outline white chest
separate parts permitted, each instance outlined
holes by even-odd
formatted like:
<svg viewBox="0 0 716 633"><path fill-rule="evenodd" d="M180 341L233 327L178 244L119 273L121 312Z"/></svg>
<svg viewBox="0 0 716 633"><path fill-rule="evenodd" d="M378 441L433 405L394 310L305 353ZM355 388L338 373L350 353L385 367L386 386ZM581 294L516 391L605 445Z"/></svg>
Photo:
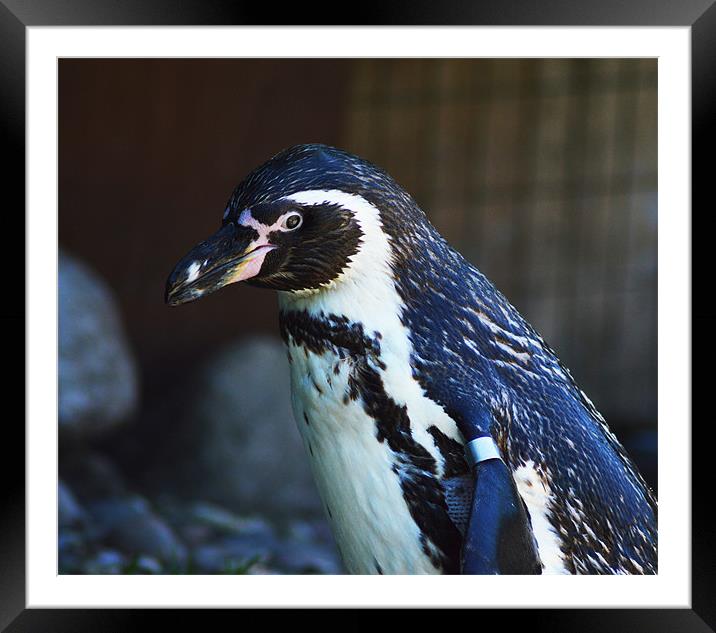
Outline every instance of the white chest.
<svg viewBox="0 0 716 633"><path fill-rule="evenodd" d="M386 441L378 441L376 421L366 413L361 398L351 399L349 379L352 361L329 350L315 353L289 343L294 414L305 444L315 479L345 564L349 572L363 574L414 574L439 572L422 549L420 530L410 513L398 473L393 470L397 457Z"/></svg>

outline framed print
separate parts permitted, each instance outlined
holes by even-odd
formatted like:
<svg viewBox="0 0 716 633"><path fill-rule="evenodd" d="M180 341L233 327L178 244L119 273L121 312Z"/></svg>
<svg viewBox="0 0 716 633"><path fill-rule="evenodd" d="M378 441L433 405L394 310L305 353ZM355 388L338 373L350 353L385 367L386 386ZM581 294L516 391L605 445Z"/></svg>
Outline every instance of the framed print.
<svg viewBox="0 0 716 633"><path fill-rule="evenodd" d="M707 392L696 341L714 320L692 282L709 274L689 205L705 195L706 162L690 158L713 143L713 34L716 12L709 2L608 9L589 3L547 6L537 14L521 6L400 6L356 16L355 26L331 26L329 16L302 14L295 26L266 26L265 15L221 2L125 6L6 2L0 7L4 124L8 161L8 243L25 243L25 254L11 254L4 321L11 345L24 338L25 402L26 430L9 423L7 446L25 445L25 467L8 463L3 542L2 625L10 629L120 630L162 617L204 617L193 609L320 607L477 608L544 630L712 630L714 552L708 525L708 437L692 416L692 392ZM524 549L469 561L500 523L484 506L515 510ZM486 463L513 469L497 496L470 492ZM483 415L476 402L490 402L488 426L461 426ZM325 431L339 418L369 433ZM341 282L357 291L325 295ZM22 288L17 261L26 262Z"/></svg>

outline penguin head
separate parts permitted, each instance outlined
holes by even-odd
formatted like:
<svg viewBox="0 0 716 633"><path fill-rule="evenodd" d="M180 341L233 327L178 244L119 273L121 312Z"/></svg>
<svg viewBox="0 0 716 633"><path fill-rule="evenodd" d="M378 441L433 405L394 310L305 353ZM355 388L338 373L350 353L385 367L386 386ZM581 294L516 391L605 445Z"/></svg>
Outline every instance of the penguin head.
<svg viewBox="0 0 716 633"><path fill-rule="evenodd" d="M213 235L196 246L179 261L167 280L166 303L177 305L197 299L232 283L243 281L251 285L295 293L318 292L342 281L362 254L367 259L371 241L380 240L383 229L382 210L390 207L394 222L410 198L388 174L366 161L341 150L323 145L299 145L283 151L253 171L236 187L224 211L221 228Z"/></svg>

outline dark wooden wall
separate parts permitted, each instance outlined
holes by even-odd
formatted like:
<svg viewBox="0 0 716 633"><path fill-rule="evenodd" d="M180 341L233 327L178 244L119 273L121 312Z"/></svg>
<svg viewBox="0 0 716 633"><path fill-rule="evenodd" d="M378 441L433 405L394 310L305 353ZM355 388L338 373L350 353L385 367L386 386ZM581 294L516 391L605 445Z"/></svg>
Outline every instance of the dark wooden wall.
<svg viewBox="0 0 716 633"><path fill-rule="evenodd" d="M66 59L59 63L59 244L86 261L105 278L117 294L123 319L144 375L145 392L192 370L192 365L223 342L258 330L278 332L275 294L246 287L235 287L179 309L168 309L163 302L165 279L175 263L191 246L218 229L228 196L247 172L283 148L301 142L319 142L340 145L346 89L351 67L334 60L96 60Z"/></svg>
<svg viewBox="0 0 716 633"><path fill-rule="evenodd" d="M195 303L171 310L163 305L164 280L179 256L218 227L228 195L248 171L284 147L309 141L341 146L381 165L412 193L446 237L485 272L558 351L579 382L612 423L653 426L656 422L656 157L656 60L61 60L59 67L60 180L59 201L59 243L94 267L114 289L143 373L146 394L190 374L195 363L225 341L258 331L276 333L276 300L271 292L235 286Z"/></svg>

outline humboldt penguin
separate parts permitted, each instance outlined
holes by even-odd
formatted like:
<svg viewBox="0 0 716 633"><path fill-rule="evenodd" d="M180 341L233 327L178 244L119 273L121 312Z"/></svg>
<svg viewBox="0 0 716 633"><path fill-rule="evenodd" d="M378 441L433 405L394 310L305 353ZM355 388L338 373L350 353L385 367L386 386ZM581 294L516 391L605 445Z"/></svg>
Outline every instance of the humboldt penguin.
<svg viewBox="0 0 716 633"><path fill-rule="evenodd" d="M171 306L191 301L238 281L277 291L280 328L290 364L293 410L329 521L347 570L356 574L654 574L657 570L657 500L603 419L554 352L491 282L441 236L411 196L382 169L343 150L309 143L284 150L250 173L234 190L223 213L221 228L180 260L167 280L166 300Z"/></svg>

